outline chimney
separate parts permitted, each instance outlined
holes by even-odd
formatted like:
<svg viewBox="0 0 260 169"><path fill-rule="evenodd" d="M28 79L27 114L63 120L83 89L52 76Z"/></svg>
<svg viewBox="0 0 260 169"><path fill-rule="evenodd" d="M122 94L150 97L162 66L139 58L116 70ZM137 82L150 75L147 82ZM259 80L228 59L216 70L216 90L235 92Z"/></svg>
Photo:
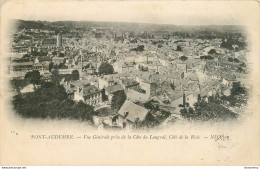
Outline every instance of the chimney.
<svg viewBox="0 0 260 169"><path fill-rule="evenodd" d="M129 112L124 112L124 118L126 118L128 116Z"/></svg>
<svg viewBox="0 0 260 169"><path fill-rule="evenodd" d="M81 93L82 92L82 88L80 87L78 87L78 93Z"/></svg>

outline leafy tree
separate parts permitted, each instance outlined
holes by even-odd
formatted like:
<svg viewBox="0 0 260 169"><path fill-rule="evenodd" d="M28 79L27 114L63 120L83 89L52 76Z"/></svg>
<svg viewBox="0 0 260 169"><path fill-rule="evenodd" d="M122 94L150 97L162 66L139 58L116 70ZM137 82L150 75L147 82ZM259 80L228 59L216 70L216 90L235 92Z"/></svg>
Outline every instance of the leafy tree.
<svg viewBox="0 0 260 169"><path fill-rule="evenodd" d="M53 51L55 52L52 52L52 55L56 56L57 55L57 51Z"/></svg>
<svg viewBox="0 0 260 169"><path fill-rule="evenodd" d="M216 54L217 53L215 49L211 49L208 53L209 54Z"/></svg>
<svg viewBox="0 0 260 169"><path fill-rule="evenodd" d="M104 63L102 63L99 68L99 74L103 74L108 75L109 74L113 74L114 70L113 66L110 64L106 62Z"/></svg>
<svg viewBox="0 0 260 169"><path fill-rule="evenodd" d="M190 120L194 117L195 113L194 115L194 109L190 107L187 109L183 109L179 110L181 111L181 116L186 119Z"/></svg>
<svg viewBox="0 0 260 169"><path fill-rule="evenodd" d="M240 65L237 69L237 72L241 72L240 73L245 71Z"/></svg>
<svg viewBox="0 0 260 169"><path fill-rule="evenodd" d="M13 86L13 89L19 90L29 84L28 82L23 79L13 79L10 81L12 88Z"/></svg>
<svg viewBox="0 0 260 169"><path fill-rule="evenodd" d="M194 104L195 111L191 108L187 109L182 109L181 112L181 116L189 120L198 121L224 121L232 119L235 119L239 116L227 108L225 108L225 107L211 99L208 103L204 101L198 102Z"/></svg>
<svg viewBox="0 0 260 169"><path fill-rule="evenodd" d="M239 63L240 61L236 58L234 58L234 62Z"/></svg>
<svg viewBox="0 0 260 169"><path fill-rule="evenodd" d="M244 67L246 67L246 65L243 61L239 66Z"/></svg>
<svg viewBox="0 0 260 169"><path fill-rule="evenodd" d="M178 44L176 51L182 51L181 45L180 47Z"/></svg>
<svg viewBox="0 0 260 169"><path fill-rule="evenodd" d="M54 63L52 61L49 65L49 71L50 73L53 67L54 67Z"/></svg>
<svg viewBox="0 0 260 169"><path fill-rule="evenodd" d="M234 61L233 58L229 57L228 60L229 62L233 62Z"/></svg>
<svg viewBox="0 0 260 169"><path fill-rule="evenodd" d="M30 72L27 72L25 76L25 80L28 81L28 82L33 84L34 85L41 83L40 82L41 76L39 71L38 70L34 70Z"/></svg>
<svg viewBox="0 0 260 169"><path fill-rule="evenodd" d="M233 45L237 45L239 47L235 50L237 51L245 49L246 45L247 45L246 42L241 42L237 40L233 39L228 39L225 41L223 40L220 46L222 48L226 48L230 50L234 50Z"/></svg>
<svg viewBox="0 0 260 169"><path fill-rule="evenodd" d="M234 62L239 63L240 61L236 58L232 59L234 58L229 57L228 60L230 62Z"/></svg>
<svg viewBox="0 0 260 169"><path fill-rule="evenodd" d="M214 58L214 57L207 55L209 56L200 56L200 59L203 60L203 59L206 60L213 60Z"/></svg>
<svg viewBox="0 0 260 169"><path fill-rule="evenodd" d="M29 118L33 117L34 118L59 118L57 119L66 118L75 119L87 121L92 121L92 117L96 114L92 106L88 105L81 101L77 103L77 102L69 99L65 90L64 87L51 82L43 82L40 87L36 89L34 93L21 94L14 96L12 101L14 108L18 114L24 117Z"/></svg>
<svg viewBox="0 0 260 169"><path fill-rule="evenodd" d="M153 46L154 45L157 45L157 41L152 41Z"/></svg>
<svg viewBox="0 0 260 169"><path fill-rule="evenodd" d="M164 47L160 44L158 44L157 47L159 48Z"/></svg>
<svg viewBox="0 0 260 169"><path fill-rule="evenodd" d="M60 83L60 79L59 72L56 68L52 73L51 78L52 82L57 85Z"/></svg>
<svg viewBox="0 0 260 169"><path fill-rule="evenodd" d="M233 82L232 85L231 92L231 96L239 95L242 94L246 94L246 90L245 87L242 86L240 82Z"/></svg>
<svg viewBox="0 0 260 169"><path fill-rule="evenodd" d="M58 63L60 64L56 67L59 69L67 69L68 67L63 63Z"/></svg>
<svg viewBox="0 0 260 169"><path fill-rule="evenodd" d="M72 79L75 80L79 80L79 71L77 70L73 70L72 73Z"/></svg>
<svg viewBox="0 0 260 169"><path fill-rule="evenodd" d="M126 99L126 95L124 91L118 91L116 92L115 93L113 97L112 96L111 107L114 109L119 110L125 101Z"/></svg>
<svg viewBox="0 0 260 169"><path fill-rule="evenodd" d="M232 86L230 93L230 96L226 97L226 100L229 101L229 102L231 106L236 106L241 107L239 106L245 105L247 104L248 94L248 93L245 87L242 86L240 82L234 82L233 81Z"/></svg>
<svg viewBox="0 0 260 169"><path fill-rule="evenodd" d="M182 55L179 59L183 61L186 61L188 58L189 57L183 56Z"/></svg>
<svg viewBox="0 0 260 169"><path fill-rule="evenodd" d="M60 57L64 57L65 56L64 53L61 53L57 56Z"/></svg>
<svg viewBox="0 0 260 169"><path fill-rule="evenodd" d="M144 51L144 45L139 45L135 48L129 50L134 51L140 52Z"/></svg>
<svg viewBox="0 0 260 169"><path fill-rule="evenodd" d="M137 51L137 52L141 52L144 51L144 45L138 45L137 49L136 47Z"/></svg>

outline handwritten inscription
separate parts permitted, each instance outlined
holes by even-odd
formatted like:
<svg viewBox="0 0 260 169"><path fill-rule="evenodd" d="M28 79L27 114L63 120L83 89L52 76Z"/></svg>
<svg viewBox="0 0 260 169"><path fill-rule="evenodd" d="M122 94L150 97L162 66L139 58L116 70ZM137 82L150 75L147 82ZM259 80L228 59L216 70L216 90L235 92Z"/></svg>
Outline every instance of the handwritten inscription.
<svg viewBox="0 0 260 169"><path fill-rule="evenodd" d="M213 139L215 141L229 141L230 139L231 138L227 135L222 134L220 135L211 135L210 139Z"/></svg>

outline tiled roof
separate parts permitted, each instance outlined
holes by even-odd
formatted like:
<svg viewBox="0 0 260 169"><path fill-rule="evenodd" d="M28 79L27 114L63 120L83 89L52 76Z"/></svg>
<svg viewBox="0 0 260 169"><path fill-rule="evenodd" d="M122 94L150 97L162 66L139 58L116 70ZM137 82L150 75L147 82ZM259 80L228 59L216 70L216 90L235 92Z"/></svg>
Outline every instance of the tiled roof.
<svg viewBox="0 0 260 169"><path fill-rule="evenodd" d="M114 93L118 91L123 90L122 86L118 84L119 85L114 85L106 87L105 90L107 92L110 94Z"/></svg>
<svg viewBox="0 0 260 169"><path fill-rule="evenodd" d="M138 85L139 83L133 79L127 78L123 79L122 80L123 85L128 86Z"/></svg>
<svg viewBox="0 0 260 169"><path fill-rule="evenodd" d="M96 86L92 85L91 86L83 87L83 96L85 96L100 92L100 91Z"/></svg>
<svg viewBox="0 0 260 169"><path fill-rule="evenodd" d="M121 116L124 116L126 112L127 113L129 114L126 116L126 120L127 119L132 122L135 122L136 117L137 118L141 121L143 121L148 113L149 111L149 110L142 107L128 100L126 100L118 112Z"/></svg>

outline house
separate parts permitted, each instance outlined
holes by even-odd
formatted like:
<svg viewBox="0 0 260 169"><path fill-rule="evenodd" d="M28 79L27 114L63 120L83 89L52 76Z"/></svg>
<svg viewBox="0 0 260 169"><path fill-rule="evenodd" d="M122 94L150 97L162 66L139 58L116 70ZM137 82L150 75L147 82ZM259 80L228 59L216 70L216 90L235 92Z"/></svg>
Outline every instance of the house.
<svg viewBox="0 0 260 169"><path fill-rule="evenodd" d="M37 70L40 71L41 74L46 73L50 72L49 71L49 62L44 62L42 63L37 63L33 65L33 70Z"/></svg>
<svg viewBox="0 0 260 169"><path fill-rule="evenodd" d="M135 64L126 62L122 65L121 69L120 67L118 73L132 73L136 68L135 69Z"/></svg>
<svg viewBox="0 0 260 169"><path fill-rule="evenodd" d="M108 86L104 88L105 90L105 95L108 96L108 103L111 103L112 98L116 92L121 91L123 91L124 90L122 86L119 84L116 85Z"/></svg>
<svg viewBox="0 0 260 169"><path fill-rule="evenodd" d="M99 87L99 89L104 89L106 87L110 86L114 84L114 81L113 76L109 77L110 76L105 76L107 77L102 77L98 79Z"/></svg>
<svg viewBox="0 0 260 169"><path fill-rule="evenodd" d="M132 89L129 89L126 91L126 95L127 97L130 101L143 103L149 100L150 97L146 94L144 93L142 93L138 91Z"/></svg>
<svg viewBox="0 0 260 169"><path fill-rule="evenodd" d="M148 95L148 97L152 97L156 95L156 83L151 82L148 80L143 79L138 77L136 77L136 81L138 82L141 89L144 90L146 95Z"/></svg>
<svg viewBox="0 0 260 169"><path fill-rule="evenodd" d="M148 116L150 112L150 110L146 109L145 108L138 105L128 100L126 100L118 112L118 118L116 121L117 125L118 125L123 128L127 127L133 128L136 123L144 122Z"/></svg>
<svg viewBox="0 0 260 169"><path fill-rule="evenodd" d="M236 81L236 76L235 75L227 74L221 74L220 77L221 75L221 80L222 84L229 86L231 86L234 81Z"/></svg>
<svg viewBox="0 0 260 169"><path fill-rule="evenodd" d="M33 62L29 61L30 62L12 62L9 67L9 69L10 75L16 77L23 76L28 72L32 70L33 70Z"/></svg>
<svg viewBox="0 0 260 169"><path fill-rule="evenodd" d="M183 63L177 63L176 66L177 66L177 70L184 72L188 73L187 72L187 64Z"/></svg>
<svg viewBox="0 0 260 169"><path fill-rule="evenodd" d="M93 85L88 84L81 86L77 86L77 89L75 93L74 94L74 100L79 101L81 100L90 105L95 107L101 104L102 102L102 94L100 90L95 86Z"/></svg>
<svg viewBox="0 0 260 169"><path fill-rule="evenodd" d="M122 78L124 79L120 79L120 81L119 81L121 85L124 89L126 92L129 88L130 89L138 90L139 88L139 84L136 80L129 78Z"/></svg>
<svg viewBox="0 0 260 169"><path fill-rule="evenodd" d="M42 39L41 42L41 46L56 46L57 40L58 39L52 38L44 38L46 39Z"/></svg>
<svg viewBox="0 0 260 169"><path fill-rule="evenodd" d="M49 56L37 56L34 60L35 65L37 63L47 62L51 62L51 57Z"/></svg>
<svg viewBox="0 0 260 169"><path fill-rule="evenodd" d="M53 56L52 61L54 65L58 65L62 63L65 63L65 58L63 57L54 57Z"/></svg>

